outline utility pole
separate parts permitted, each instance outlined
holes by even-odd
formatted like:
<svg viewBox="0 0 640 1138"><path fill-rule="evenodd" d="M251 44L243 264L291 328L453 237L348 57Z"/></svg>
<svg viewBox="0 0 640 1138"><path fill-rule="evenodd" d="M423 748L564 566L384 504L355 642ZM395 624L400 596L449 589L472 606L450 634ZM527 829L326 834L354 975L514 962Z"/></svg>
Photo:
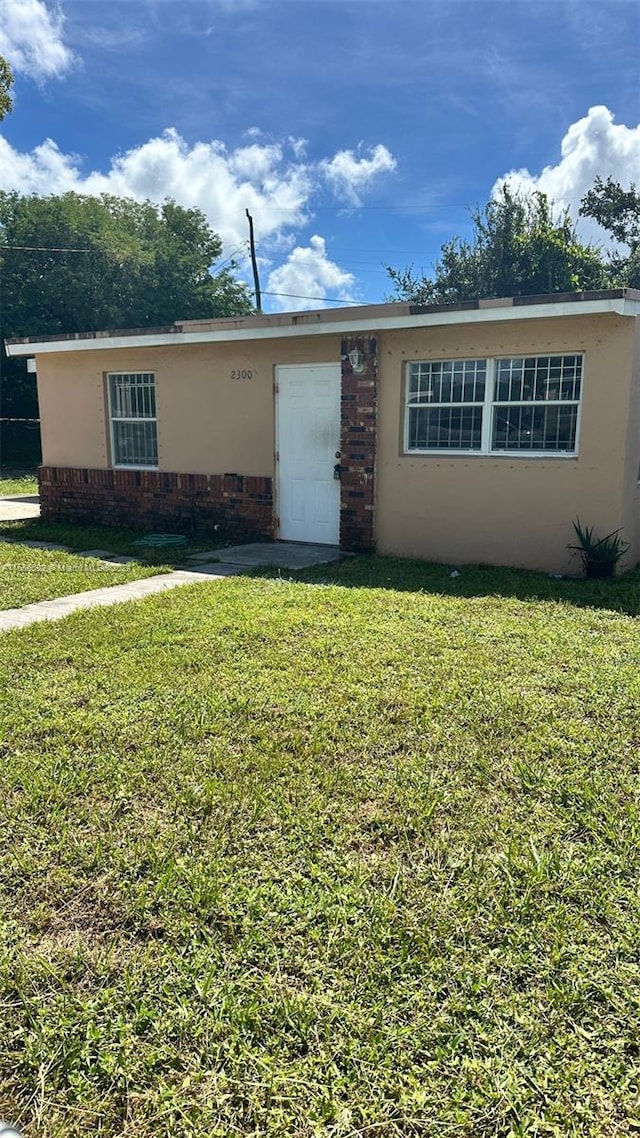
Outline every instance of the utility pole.
<svg viewBox="0 0 640 1138"><path fill-rule="evenodd" d="M246 208L246 215L249 223L250 245L251 259L253 272L256 303L256 308L259 313L261 312L261 294L255 248L253 221L252 216Z"/></svg>

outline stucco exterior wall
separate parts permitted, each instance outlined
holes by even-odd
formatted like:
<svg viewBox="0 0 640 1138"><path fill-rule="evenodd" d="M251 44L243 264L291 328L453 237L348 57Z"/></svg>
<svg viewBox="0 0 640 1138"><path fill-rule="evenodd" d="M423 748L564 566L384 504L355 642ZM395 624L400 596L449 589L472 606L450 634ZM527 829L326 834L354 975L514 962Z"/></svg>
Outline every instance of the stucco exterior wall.
<svg viewBox="0 0 640 1138"><path fill-rule="evenodd" d="M43 465L103 469L111 466L104 376L108 372L154 372L156 377L156 400L159 470L174 473L233 473L272 477L274 472L274 369L277 364L340 362L340 337L329 336L215 345L174 345L166 347L68 353L38 356L38 387L42 425ZM252 371L252 379L233 378L233 372Z"/></svg>
<svg viewBox="0 0 640 1138"><path fill-rule="evenodd" d="M640 562L640 320L636 320L632 369L632 381L629 394L629 402L627 423L626 459L622 522L622 537L630 543L630 548L621 563L622 568L628 568Z"/></svg>
<svg viewBox="0 0 640 1138"><path fill-rule="evenodd" d="M640 322L613 314L589 315L454 324L379 332L375 478L374 535L379 552L458 564L489 563L578 572L579 561L569 559L566 544L574 539L572 520L577 517L603 534L621 526L632 547L623 565L628 568L640 558L640 493L637 486L640 457L640 327ZM153 371L156 376L159 470L173 474L238 475L275 478L274 373L276 365L339 362L341 354L340 338L332 334L239 342L44 354L38 356L38 383L42 423L43 462L46 467L103 470L111 465L104 377L108 371ZM403 453L404 379L406 361L550 354L584 353L582 406L578 456L572 457L425 455ZM232 376L250 370L252 379Z"/></svg>
<svg viewBox="0 0 640 1138"><path fill-rule="evenodd" d="M380 338L379 424L376 484L376 539L379 552L453 563L495 563L549 570L579 572L579 562L570 560L565 546L574 538L571 521L577 517L604 534L623 524L628 415L633 344L633 321L611 315L576 317L392 332ZM402 454L403 381L405 361L584 352L583 399L578 457L557 457L410 455Z"/></svg>

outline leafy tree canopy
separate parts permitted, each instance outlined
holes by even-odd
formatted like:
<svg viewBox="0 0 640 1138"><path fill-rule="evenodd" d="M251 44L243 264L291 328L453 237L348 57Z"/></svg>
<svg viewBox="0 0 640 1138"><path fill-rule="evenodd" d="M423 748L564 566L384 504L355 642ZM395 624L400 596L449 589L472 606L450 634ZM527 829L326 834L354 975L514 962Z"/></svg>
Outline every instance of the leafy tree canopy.
<svg viewBox="0 0 640 1138"><path fill-rule="evenodd" d="M194 319L251 312L248 290L226 269L212 276L209 269L221 253L221 242L198 209L184 209L169 199L161 206L103 194L100 198L68 193L62 196L24 196L10 192L0 192L0 255L3 265L4 335L33 335L169 324L177 319Z"/></svg>
<svg viewBox="0 0 640 1138"><path fill-rule="evenodd" d="M4 120L7 114L11 112L13 105L11 94L11 90L13 82L13 77L11 69L4 57L0 56L0 121Z"/></svg>
<svg viewBox="0 0 640 1138"><path fill-rule="evenodd" d="M627 246L627 252L615 250L608 254L608 266L612 282L619 285L640 288L640 193L632 183L627 191L609 176L605 183L599 176L581 202L580 214L596 220L619 244Z"/></svg>
<svg viewBox="0 0 640 1138"><path fill-rule="evenodd" d="M2 338L171 324L176 319L194 319L251 313L252 306L247 288L233 276L233 265L211 275L211 267L221 255L221 241L198 209L185 209L168 199L162 206L106 195L99 198L68 193L61 196L22 196L14 192L0 192L0 270L2 277ZM19 373L12 360L5 360L3 413L7 413L25 385L23 362Z"/></svg>
<svg viewBox="0 0 640 1138"><path fill-rule="evenodd" d="M471 240L455 238L443 245L441 259L436 263L434 276L415 275L412 266L402 270L386 267L394 286L393 300L406 300L416 303L452 303L503 296L531 295L602 288L609 283L606 268L598 250L579 241L567 210L557 218L546 195L538 192L527 195L513 191L505 184L497 198L489 201L485 207L471 212L474 228Z"/></svg>

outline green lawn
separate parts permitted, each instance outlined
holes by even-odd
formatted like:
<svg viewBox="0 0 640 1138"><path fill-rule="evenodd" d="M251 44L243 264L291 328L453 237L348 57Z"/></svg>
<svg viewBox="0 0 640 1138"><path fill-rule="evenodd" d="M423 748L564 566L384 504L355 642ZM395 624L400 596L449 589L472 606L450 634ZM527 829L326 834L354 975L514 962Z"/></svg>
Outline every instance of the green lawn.
<svg viewBox="0 0 640 1138"><path fill-rule="evenodd" d="M458 598L490 596L514 597L523 600L555 601L585 607L601 607L635 616L640 614L640 570L636 568L610 580L585 580L581 575L579 562L574 563L575 575L558 579L543 573L502 567L482 566L463 566L452 571L450 566L413 560L371 556L352 558L296 573L296 579L319 583L332 583L350 586L443 594Z"/></svg>
<svg viewBox="0 0 640 1138"><path fill-rule="evenodd" d="M7 634L0 639L0 798L5 814L0 836L0 1112L37 1138L187 1136L517 1138L617 1138L640 1129L640 795L640 635L634 618L581 591L577 601L522 598L514 576L451 579L443 569L362 560L324 573L325 586L234 578ZM617 609L633 609L636 579L626 579L630 597L610 591ZM521 575L521 591L532 596L534 575Z"/></svg>
<svg viewBox="0 0 640 1138"><path fill-rule="evenodd" d="M133 556L148 564L181 565L190 554L202 550L211 550L223 544L210 535L196 538L188 536L184 544L161 547L143 546L136 544L139 539L149 534L147 530L123 527L91 526L69 523L44 522L39 519L0 522L0 539L19 541L33 540L51 542L67 546L72 550L105 549L115 553Z"/></svg>
<svg viewBox="0 0 640 1138"><path fill-rule="evenodd" d="M32 495L38 493L38 483L36 475L27 475L18 476L8 476L0 475L0 497L12 495Z"/></svg>
<svg viewBox="0 0 640 1138"><path fill-rule="evenodd" d="M135 580L161 572L161 567L133 562L125 565L112 565L97 559L80 557L60 551L34 549L20 544L0 541L0 610L21 607L31 603Z"/></svg>
<svg viewBox="0 0 640 1138"><path fill-rule="evenodd" d="M35 520L0 522L0 610L96 588L123 583L185 566L188 555L198 550L215 548L216 543L206 539L186 542L183 546L159 547L141 547L135 543L145 532L139 529L48 523ZM71 553L33 549L24 545L25 541L42 541L65 545L72 551L99 549L135 557L135 561L128 565L111 565L101 560L80 558Z"/></svg>

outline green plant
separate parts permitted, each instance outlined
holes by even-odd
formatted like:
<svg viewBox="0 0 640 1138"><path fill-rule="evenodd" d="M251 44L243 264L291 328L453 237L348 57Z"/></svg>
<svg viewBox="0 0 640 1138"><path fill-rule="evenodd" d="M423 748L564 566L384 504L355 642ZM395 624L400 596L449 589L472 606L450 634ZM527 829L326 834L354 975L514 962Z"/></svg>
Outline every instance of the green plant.
<svg viewBox="0 0 640 1138"><path fill-rule="evenodd" d="M629 544L620 537L620 528L613 531L601 539L595 538L594 527L582 527L578 519L572 524L578 539L578 545L570 544L566 547L581 556L586 578L591 578L611 576L618 561L622 558L629 548Z"/></svg>

